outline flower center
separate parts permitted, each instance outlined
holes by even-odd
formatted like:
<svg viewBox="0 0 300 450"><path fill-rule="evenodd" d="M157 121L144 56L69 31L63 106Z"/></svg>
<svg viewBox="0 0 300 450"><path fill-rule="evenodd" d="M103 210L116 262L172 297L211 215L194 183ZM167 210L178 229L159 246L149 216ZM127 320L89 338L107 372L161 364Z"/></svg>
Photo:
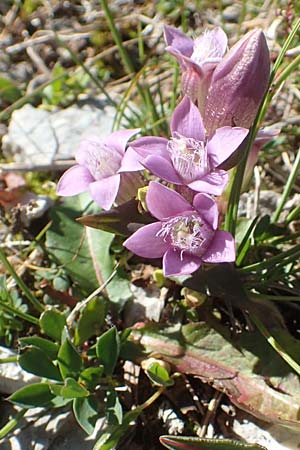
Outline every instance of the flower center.
<svg viewBox="0 0 300 450"><path fill-rule="evenodd" d="M171 138L168 142L167 147L174 167L185 183L189 183L204 176L206 174L210 172L210 167L207 154L207 149L204 141L197 141L192 138L186 138L177 134L177 136Z"/></svg>
<svg viewBox="0 0 300 450"><path fill-rule="evenodd" d="M206 32L203 36L195 39L194 42L193 52L191 56L191 60L200 65L205 62L212 62L216 63L220 61L222 57L223 52L218 41L210 32Z"/></svg>
<svg viewBox="0 0 300 450"><path fill-rule="evenodd" d="M96 180L100 180L116 174L120 167L121 161L121 157L119 153L115 150L107 146L106 144L97 142L90 142L90 146L89 146L85 160L86 162L86 166L95 179Z"/></svg>
<svg viewBox="0 0 300 450"><path fill-rule="evenodd" d="M189 253L200 257L205 253L210 245L214 235L214 231L199 215L193 214L188 214L190 215L174 217L163 223L161 230L157 234L157 236L162 237L165 241L169 241L172 246L180 251L181 255L185 251Z"/></svg>

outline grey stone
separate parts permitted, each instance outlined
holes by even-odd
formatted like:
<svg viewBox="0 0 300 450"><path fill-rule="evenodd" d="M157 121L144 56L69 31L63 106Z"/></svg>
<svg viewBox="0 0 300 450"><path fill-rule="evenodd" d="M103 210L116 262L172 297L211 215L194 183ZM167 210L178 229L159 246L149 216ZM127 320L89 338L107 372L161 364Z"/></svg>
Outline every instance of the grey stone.
<svg viewBox="0 0 300 450"><path fill-rule="evenodd" d="M50 164L57 160L67 160L73 158L77 147L81 139L86 136L93 135L104 136L108 135L111 130L115 114L115 109L100 102L99 103L85 102L82 106L78 105L72 106L63 110L53 111L47 111L40 108L36 108L28 104L13 113L8 129L8 133L3 138L3 149L4 155L8 158L13 158L15 162L36 165L43 164L45 165Z"/></svg>
<svg viewBox="0 0 300 450"><path fill-rule="evenodd" d="M33 375L29 373L24 371L17 363L11 362L0 364L0 392L6 394L11 394L17 390L28 384L38 382L40 381L40 378ZM16 353L5 347L0 347L0 359L11 357L16 355Z"/></svg>
<svg viewBox="0 0 300 450"><path fill-rule="evenodd" d="M229 6L228 6L224 9L222 14L223 18L224 21L229 22L236 23L240 20L239 19L241 12L241 5L237 4L233 4Z"/></svg>

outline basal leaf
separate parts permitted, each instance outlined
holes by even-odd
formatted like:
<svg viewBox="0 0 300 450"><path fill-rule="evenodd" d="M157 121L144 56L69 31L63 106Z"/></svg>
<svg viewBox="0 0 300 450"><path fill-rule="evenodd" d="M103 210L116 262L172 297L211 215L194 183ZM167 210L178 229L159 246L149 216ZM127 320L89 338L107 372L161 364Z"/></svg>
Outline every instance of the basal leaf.
<svg viewBox="0 0 300 450"><path fill-rule="evenodd" d="M34 346L29 347L24 349L20 355L18 360L21 367L28 372L41 377L60 381L61 377L60 372L57 366L55 366L51 360L44 351L39 348Z"/></svg>
<svg viewBox="0 0 300 450"><path fill-rule="evenodd" d="M46 335L59 342L60 342L63 329L66 323L66 320L63 314L53 308L54 309L48 309L42 313L39 320L41 329Z"/></svg>
<svg viewBox="0 0 300 450"><path fill-rule="evenodd" d="M88 194L82 194L80 195L64 199L62 203L52 209L52 218L53 224L47 233L46 244L49 253L59 264L64 265L65 270L68 274L85 292L89 294L101 285L109 278L113 271L114 267L114 262L109 250L115 235L101 230L97 230L89 227L85 227L75 220L84 213L89 214L96 212L99 208L94 203ZM118 273L111 281L104 292L108 294L108 297L120 307L131 297L131 293L129 289L128 281Z"/></svg>
<svg viewBox="0 0 300 450"><path fill-rule="evenodd" d="M107 309L107 304L103 298L96 297L89 302L82 312L77 326L75 330L74 341L74 345L80 345L86 340L101 330L104 322Z"/></svg>
<svg viewBox="0 0 300 450"><path fill-rule="evenodd" d="M104 367L104 370L107 375L112 375L119 355L120 349L120 339L116 328L113 327L101 335L98 339L96 345L96 352L97 356L101 363Z"/></svg>
<svg viewBox="0 0 300 450"><path fill-rule="evenodd" d="M42 407L51 406L52 400L56 397L51 392L48 383L35 383L26 386L20 389L11 395L8 400L21 406L30 408L33 407Z"/></svg>
<svg viewBox="0 0 300 450"><path fill-rule="evenodd" d="M59 348L58 344L51 341L47 339L39 337L40 336L31 336L29 337L24 337L19 339L19 341L21 348L24 347L32 345L39 348L41 350L46 353L47 356L52 360L56 358Z"/></svg>
<svg viewBox="0 0 300 450"><path fill-rule="evenodd" d="M65 398L69 398L71 399L87 397L89 396L89 391L82 386L75 380L69 377L64 380L64 386L62 387L60 395Z"/></svg>
<svg viewBox="0 0 300 450"><path fill-rule="evenodd" d="M181 437L171 436L160 436L160 442L166 447L170 450L267 450L266 448L258 444L247 444L231 440L224 439L210 439L179 436Z"/></svg>
<svg viewBox="0 0 300 450"><path fill-rule="evenodd" d="M60 370L61 374L64 379L68 377L77 378L79 375L82 368L82 360L80 355L72 344L68 339L65 339L60 348L58 354L58 363Z"/></svg>
<svg viewBox="0 0 300 450"><path fill-rule="evenodd" d="M76 398L73 403L73 408L74 414L76 419L79 424L87 434L91 434L94 430L95 425L99 415L97 406L97 402L94 396L90 396L83 398Z"/></svg>
<svg viewBox="0 0 300 450"><path fill-rule="evenodd" d="M207 313L206 323L191 323L176 329L151 325L139 330L134 330L134 336L138 333L142 334L140 342L149 353L159 353L161 359L172 364L176 371L186 374L197 376L204 382L210 382L215 389L225 392L235 405L258 418L268 422L282 424L300 429L300 382L291 369L258 331L246 331L236 335L233 343L229 330ZM286 388L293 381L293 392Z"/></svg>

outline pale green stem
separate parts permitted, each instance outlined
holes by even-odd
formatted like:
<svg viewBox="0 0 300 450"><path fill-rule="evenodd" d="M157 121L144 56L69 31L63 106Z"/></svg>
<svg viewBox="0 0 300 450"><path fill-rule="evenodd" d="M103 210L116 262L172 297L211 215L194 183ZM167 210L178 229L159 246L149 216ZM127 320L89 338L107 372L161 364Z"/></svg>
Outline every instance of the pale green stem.
<svg viewBox="0 0 300 450"><path fill-rule="evenodd" d="M283 259L290 257L294 257L299 254L300 250L300 245L298 245L283 253L281 253L270 258L268 260L252 264L242 268L238 269L240 273L241 272L248 272L256 270L260 270L266 268L270 266L274 266L277 263L283 262Z"/></svg>
<svg viewBox="0 0 300 450"><path fill-rule="evenodd" d="M300 149L299 147L293 166L292 171L291 171L286 184L285 185L280 201L274 213L272 218L272 222L277 222L283 209L286 202L292 189L297 176L300 165Z"/></svg>
<svg viewBox="0 0 300 450"><path fill-rule="evenodd" d="M258 329L265 338L266 338L268 342L274 349L290 366L293 370L300 375L300 367L298 364L285 350L276 340L270 333L258 317L254 315L251 315L251 318Z"/></svg>
<svg viewBox="0 0 300 450"><path fill-rule="evenodd" d="M31 99L38 94L39 94L48 86L65 77L65 73L60 75L44 83L37 88L33 90L30 94L24 96L13 103L5 109L0 113L0 122L8 118L13 111L21 107L25 104Z"/></svg>
<svg viewBox="0 0 300 450"><path fill-rule="evenodd" d="M0 364L13 363L19 362L18 361L18 356L16 355L17 356L12 356L4 358L0 358Z"/></svg>
<svg viewBox="0 0 300 450"><path fill-rule="evenodd" d="M39 312L43 312L44 308L41 304L33 295L26 285L16 272L9 262L1 248L0 249L0 259L2 263L10 275L12 276L16 283L30 302Z"/></svg>
<svg viewBox="0 0 300 450"><path fill-rule="evenodd" d="M21 311L12 307L5 303L1 301L0 302L0 308L1 308L11 314L19 317L35 325L39 325L39 320L35 317L27 313Z"/></svg>
<svg viewBox="0 0 300 450"><path fill-rule="evenodd" d="M17 413L14 418L13 418L3 426L0 430L0 439L2 439L17 426L20 421L27 411L29 409L25 408L24 408Z"/></svg>

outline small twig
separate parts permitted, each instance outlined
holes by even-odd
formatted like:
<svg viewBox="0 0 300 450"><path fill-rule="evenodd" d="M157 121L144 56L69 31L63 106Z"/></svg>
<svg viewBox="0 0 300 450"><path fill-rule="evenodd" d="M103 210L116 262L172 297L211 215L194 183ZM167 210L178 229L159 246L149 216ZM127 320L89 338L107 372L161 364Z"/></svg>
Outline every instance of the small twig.
<svg viewBox="0 0 300 450"><path fill-rule="evenodd" d="M87 297L87 298L80 302L76 304L76 305L67 318L66 322L68 326L70 329L76 316L80 311L82 309L94 298L102 292L114 277L116 275L118 266L119 266L119 262L107 280L100 286Z"/></svg>
<svg viewBox="0 0 300 450"><path fill-rule="evenodd" d="M214 395L214 396L209 403L207 410L206 416L204 418L203 424L201 428L201 430L198 437L202 438L206 436L207 432L208 425L212 422L212 420L214 417L220 401L223 394L220 392L216 391Z"/></svg>
<svg viewBox="0 0 300 450"><path fill-rule="evenodd" d="M8 163L0 164L0 172L13 172L18 171L22 172L35 171L63 171L69 168L75 164L75 160L70 159L68 160L58 160L43 164L25 163Z"/></svg>

